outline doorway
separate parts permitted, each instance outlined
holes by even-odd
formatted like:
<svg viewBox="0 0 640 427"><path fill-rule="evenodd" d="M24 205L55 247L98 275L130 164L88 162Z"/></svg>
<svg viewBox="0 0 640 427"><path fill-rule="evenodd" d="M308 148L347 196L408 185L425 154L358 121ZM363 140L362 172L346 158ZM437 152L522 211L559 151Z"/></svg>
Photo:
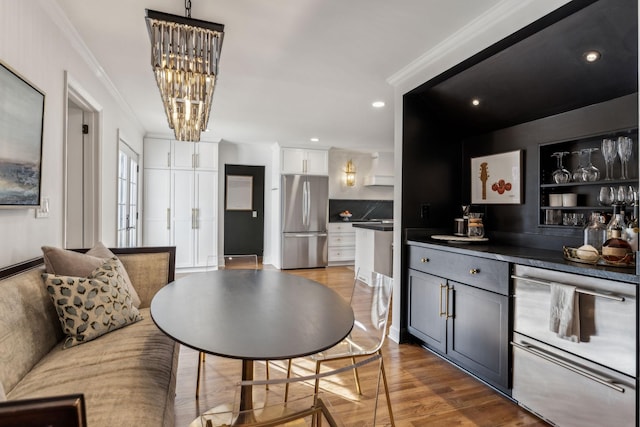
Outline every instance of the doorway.
<svg viewBox="0 0 640 427"><path fill-rule="evenodd" d="M99 154L99 113L100 107L66 74L66 105L64 155L64 240L63 245L67 248L86 248L91 247L100 239L99 234L100 227Z"/></svg>
<svg viewBox="0 0 640 427"><path fill-rule="evenodd" d="M264 188L265 166L230 165L226 164L225 169L224 215L224 255L231 255L256 254L261 260L264 250Z"/></svg>

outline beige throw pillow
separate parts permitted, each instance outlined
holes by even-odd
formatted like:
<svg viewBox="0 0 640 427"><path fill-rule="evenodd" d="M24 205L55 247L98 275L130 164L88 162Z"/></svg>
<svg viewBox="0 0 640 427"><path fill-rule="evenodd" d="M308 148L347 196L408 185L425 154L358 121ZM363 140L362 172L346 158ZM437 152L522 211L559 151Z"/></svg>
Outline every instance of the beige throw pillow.
<svg viewBox="0 0 640 427"><path fill-rule="evenodd" d="M63 276L45 273L42 275L47 291L53 302L63 330L67 336L64 345L64 349L87 342L116 329L138 321L142 318L137 308L133 306L131 297L125 285L120 262L117 258L113 257L91 273L88 277L81 277Z"/></svg>
<svg viewBox="0 0 640 427"><path fill-rule="evenodd" d="M52 274L68 276L85 277L103 264L107 260L116 256L99 241L96 245L84 254L77 252L56 247L44 246L42 248L46 272ZM141 301L124 267L118 259L121 265L121 271L125 281L125 285L132 298L133 304L137 309L140 305Z"/></svg>

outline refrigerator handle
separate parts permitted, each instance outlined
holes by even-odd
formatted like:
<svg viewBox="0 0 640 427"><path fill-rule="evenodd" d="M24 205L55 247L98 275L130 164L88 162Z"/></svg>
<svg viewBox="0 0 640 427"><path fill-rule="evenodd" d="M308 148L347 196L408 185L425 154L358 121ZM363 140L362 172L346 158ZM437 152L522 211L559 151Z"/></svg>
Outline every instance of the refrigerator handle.
<svg viewBox="0 0 640 427"><path fill-rule="evenodd" d="M308 229L309 223L309 190L308 181L305 180L303 183L303 198L302 196L303 204L303 226Z"/></svg>

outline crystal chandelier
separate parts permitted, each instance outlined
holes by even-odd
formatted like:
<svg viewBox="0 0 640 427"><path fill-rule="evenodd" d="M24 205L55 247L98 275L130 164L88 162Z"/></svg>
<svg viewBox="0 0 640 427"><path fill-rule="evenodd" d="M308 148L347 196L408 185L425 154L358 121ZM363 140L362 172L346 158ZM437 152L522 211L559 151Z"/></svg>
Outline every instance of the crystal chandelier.
<svg viewBox="0 0 640 427"><path fill-rule="evenodd" d="M151 42L151 62L170 128L174 130L175 138L182 141L199 141L201 132L207 128L217 75L224 33L224 25L191 18L191 0L185 0L185 17L155 11L147 9L145 18Z"/></svg>

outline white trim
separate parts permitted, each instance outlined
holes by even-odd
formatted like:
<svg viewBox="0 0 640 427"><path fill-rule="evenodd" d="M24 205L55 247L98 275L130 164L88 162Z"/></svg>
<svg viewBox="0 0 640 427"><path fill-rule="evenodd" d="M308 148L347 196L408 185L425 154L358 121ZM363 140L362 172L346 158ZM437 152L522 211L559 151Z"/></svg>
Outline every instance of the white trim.
<svg viewBox="0 0 640 427"><path fill-rule="evenodd" d="M101 131L103 124L102 106L65 70L64 77L64 98L63 121L63 214L63 246L67 248L67 214L66 210L68 193L67 156L68 148L67 144L68 132L68 113L70 101L77 105L90 115L89 120L89 137L91 141L88 145L91 149L93 178L92 205L92 217L93 225L90 239L93 244L102 240L102 175L103 171L102 158L102 138Z"/></svg>

